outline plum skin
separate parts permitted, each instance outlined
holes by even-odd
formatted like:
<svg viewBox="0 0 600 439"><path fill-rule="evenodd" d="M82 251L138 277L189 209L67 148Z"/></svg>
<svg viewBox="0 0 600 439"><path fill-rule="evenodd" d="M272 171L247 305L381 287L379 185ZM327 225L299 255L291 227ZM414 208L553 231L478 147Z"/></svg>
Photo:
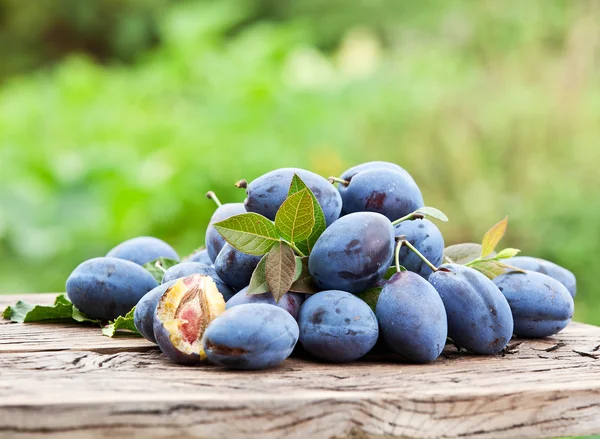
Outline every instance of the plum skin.
<svg viewBox="0 0 600 439"><path fill-rule="evenodd" d="M183 262L196 262L203 263L208 265L212 265L214 263L213 262L210 257L206 248L195 251Z"/></svg>
<svg viewBox="0 0 600 439"><path fill-rule="evenodd" d="M225 240L214 227L214 224L218 222L223 221L233 216L246 213L246 209L243 203L226 203L216 209L211 218L205 234L205 244L208 255L210 259L213 263L226 242Z"/></svg>
<svg viewBox="0 0 600 439"><path fill-rule="evenodd" d="M271 292L267 292L262 294L248 295L248 287L245 287L228 300L226 304L226 309L227 309L244 304L257 303L264 303L277 306L287 311L297 320L298 314L301 306L305 299L303 294L292 292L285 293L278 302L276 302Z"/></svg>
<svg viewBox="0 0 600 439"><path fill-rule="evenodd" d="M162 279L162 283L165 283L194 274L199 274L206 275L212 278L216 285L219 291L223 296L225 301L229 300L235 293L235 290L223 282L217 274L214 267L203 263L195 262L183 262L168 269L164 274Z"/></svg>
<svg viewBox="0 0 600 439"><path fill-rule="evenodd" d="M422 194L418 187L410 175L391 169L380 168L366 170L356 173L349 181L349 185L339 184L338 189L343 202L342 212L345 216L350 213L366 211L381 213L392 221L400 218L416 210L424 205Z"/></svg>
<svg viewBox="0 0 600 439"><path fill-rule="evenodd" d="M289 357L298 340L299 330L295 319L286 311L279 307L263 303L237 305L227 310L211 323L204 334L203 345L208 359L215 364L234 369L253 370L269 368L279 364Z"/></svg>
<svg viewBox="0 0 600 439"><path fill-rule="evenodd" d="M380 326L381 334L391 349L405 359L417 363L428 363L437 359L443 350L446 342L448 327L446 312L442 299L433 286L416 273L408 271L394 274L386 283L379 296L376 307L376 316Z"/></svg>
<svg viewBox="0 0 600 439"><path fill-rule="evenodd" d="M219 278L228 285L236 290L240 290L249 284L254 270L260 261L262 257L244 253L236 249L227 242L223 247L216 259L214 265L215 270Z"/></svg>
<svg viewBox="0 0 600 439"><path fill-rule="evenodd" d="M342 207L342 201L340 195L333 185L326 179L310 171L296 168L283 168L266 173L252 181L247 188L247 197L244 203L247 211L261 214L269 219L274 220L278 209L285 200L294 174L298 175L314 194L322 209L328 226L339 218Z"/></svg>
<svg viewBox="0 0 600 439"><path fill-rule="evenodd" d="M72 303L81 311L93 319L108 320L114 320L119 316L127 314L138 302L143 296L159 284L150 273L139 265L127 260L107 257L100 257L85 261L75 268L66 282L66 292Z"/></svg>
<svg viewBox="0 0 600 439"><path fill-rule="evenodd" d="M448 320L448 336L458 345L476 354L494 354L499 352L507 345L511 338L514 324L512 314L507 300L494 283L482 274L472 268L455 264L444 264L429 277L429 281L438 292L444 304Z"/></svg>
<svg viewBox="0 0 600 439"><path fill-rule="evenodd" d="M130 239L121 243L109 251L106 256L127 260L135 263L139 265L143 265L162 257L179 261L180 259L176 251L167 243L155 237L143 236Z"/></svg>
<svg viewBox="0 0 600 439"><path fill-rule="evenodd" d="M395 226L395 232L396 236L405 236L408 241L414 246L436 267L442 263L443 259L445 246L443 237L440 231L435 224L426 219L417 219L410 221L405 221L400 223ZM399 259L400 264L410 271L417 273L425 279L428 279L433 272L427 264L406 246L403 246L400 251Z"/></svg>
<svg viewBox="0 0 600 439"><path fill-rule="evenodd" d="M541 338L553 335L564 329L570 323L574 310L574 304L572 296L566 287L559 281L549 276L535 271L520 272L512 271L496 277L493 281L507 299L512 311L514 322L514 332L518 337L533 338Z"/></svg>
<svg viewBox="0 0 600 439"><path fill-rule="evenodd" d="M375 314L366 303L354 295L344 291L330 290L314 294L307 299L302 306L298 318L298 322L300 329L300 342L306 351L318 359L333 362L349 362L359 359L371 350L376 344L379 333L379 328Z"/></svg>
<svg viewBox="0 0 600 439"><path fill-rule="evenodd" d="M394 249L394 228L386 217L377 213L369 212L360 212L344 216L327 228L317 241L309 257L308 270L318 286L323 290L335 289L355 293L361 292L373 286L382 278L392 262Z"/></svg>
<svg viewBox="0 0 600 439"><path fill-rule="evenodd" d="M142 297L135 307L134 316L134 324L139 333L146 339L156 344L157 342L154 333L154 315L158 302L167 289L177 281L173 280L159 285Z"/></svg>
<svg viewBox="0 0 600 439"><path fill-rule="evenodd" d="M576 277L572 272L565 268L552 262L543 259L525 256L517 256L512 258L504 260L506 264L525 270L538 272L550 276L563 284L568 290L573 298L576 296Z"/></svg>

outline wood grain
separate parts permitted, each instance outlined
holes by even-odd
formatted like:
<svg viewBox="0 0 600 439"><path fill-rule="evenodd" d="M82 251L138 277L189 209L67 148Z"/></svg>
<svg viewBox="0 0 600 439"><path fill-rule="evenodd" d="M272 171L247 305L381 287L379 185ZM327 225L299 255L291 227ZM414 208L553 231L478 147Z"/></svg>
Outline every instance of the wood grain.
<svg viewBox="0 0 600 439"><path fill-rule="evenodd" d="M213 366L183 367L168 362L152 344L131 337L112 339L101 336L97 328L64 325L0 324L0 437L15 438L238 438L402 438L539 438L600 433L600 361L574 352L598 353L594 350L600 343L600 328L574 323L557 336L542 340L513 340L514 349L503 355L484 357L459 353L450 345L435 363L423 366L402 364L396 358L386 355L371 355L361 362L341 365L310 362L301 352L273 370L252 372L227 371ZM0 305L16 299L0 296Z"/></svg>

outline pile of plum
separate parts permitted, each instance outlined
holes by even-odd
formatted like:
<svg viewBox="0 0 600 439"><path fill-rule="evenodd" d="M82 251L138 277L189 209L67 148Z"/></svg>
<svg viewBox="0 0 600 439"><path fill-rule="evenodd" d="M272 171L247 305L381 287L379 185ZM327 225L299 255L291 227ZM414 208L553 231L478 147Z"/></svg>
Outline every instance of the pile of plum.
<svg viewBox="0 0 600 439"><path fill-rule="evenodd" d="M481 244L460 244L445 248L442 233L430 219L448 220L439 210L425 206L420 190L411 175L398 165L386 162L368 162L349 169L338 178L326 179L307 170L288 168L270 172L249 183L242 180L236 184L246 189L246 201L222 205L213 193L208 194L218 205L206 231L206 246L182 261L173 248L157 238L139 237L125 241L101 257L82 262L69 277L66 284L67 295L77 308L94 319L109 320L126 314L134 308L134 324L141 335L158 345L167 357L180 364L197 364L206 359L217 365L239 369L260 369L275 366L291 355L298 341L306 352L319 361L350 362L360 358L376 347L398 355L404 362L430 363L439 356L448 341L474 354L492 355L502 352L513 335L530 338L551 336L565 328L573 316L576 282L573 273L549 261L517 255L516 249L493 250L507 228L504 220L489 230ZM146 269L148 262L162 270L160 282Z"/></svg>

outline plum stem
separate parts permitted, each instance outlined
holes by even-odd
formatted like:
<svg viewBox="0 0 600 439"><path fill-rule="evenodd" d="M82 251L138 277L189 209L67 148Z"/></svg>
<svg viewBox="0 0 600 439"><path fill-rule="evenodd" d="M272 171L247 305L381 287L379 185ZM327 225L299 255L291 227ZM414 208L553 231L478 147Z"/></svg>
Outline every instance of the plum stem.
<svg viewBox="0 0 600 439"><path fill-rule="evenodd" d="M216 195L213 191L209 191L206 195L207 198L212 200L216 203L219 208L220 206L221 208L222 204Z"/></svg>
<svg viewBox="0 0 600 439"><path fill-rule="evenodd" d="M247 188L248 184L247 180L243 179L241 180L240 180L235 183L235 187L245 189Z"/></svg>
<svg viewBox="0 0 600 439"><path fill-rule="evenodd" d="M401 272L401 270L399 260L399 256L401 248L405 240L399 239L396 245L395 252L395 262L396 272Z"/></svg>
<svg viewBox="0 0 600 439"><path fill-rule="evenodd" d="M418 213L418 211L416 211L411 213L392 222L393 227L394 226L401 223L405 221L412 220L421 219L425 218L423 214Z"/></svg>
<svg viewBox="0 0 600 439"><path fill-rule="evenodd" d="M425 262L428 267L432 269L433 273L434 272L438 271L438 268L434 265L409 242L409 241L405 239L401 241L412 251L421 259Z"/></svg>
<svg viewBox="0 0 600 439"><path fill-rule="evenodd" d="M301 257L305 257L305 254L297 247L295 243L291 242L289 242L290 247Z"/></svg>
<svg viewBox="0 0 600 439"><path fill-rule="evenodd" d="M333 184L337 182L345 186L347 186L351 183L349 181L336 177L334 177L332 176L328 178L328 181Z"/></svg>
<svg viewBox="0 0 600 439"><path fill-rule="evenodd" d="M166 273L167 270L163 267L161 262L160 261L156 261L155 266L157 268L164 273Z"/></svg>

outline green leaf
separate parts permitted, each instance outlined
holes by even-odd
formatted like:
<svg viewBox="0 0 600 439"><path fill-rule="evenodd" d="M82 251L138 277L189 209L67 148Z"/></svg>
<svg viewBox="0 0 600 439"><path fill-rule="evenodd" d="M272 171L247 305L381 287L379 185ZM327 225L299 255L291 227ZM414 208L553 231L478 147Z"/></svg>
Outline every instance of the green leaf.
<svg viewBox="0 0 600 439"><path fill-rule="evenodd" d="M167 270L173 266L178 265L179 261L162 257L160 257L143 265L146 270L149 271L159 284L162 283L162 279L164 274Z"/></svg>
<svg viewBox="0 0 600 439"><path fill-rule="evenodd" d="M39 305L34 305L23 301L19 301L13 306L9 307L3 312L3 316L10 319L11 321L23 323L44 321L49 320L63 320L72 318L72 310L73 306L71 302L67 299L65 295L60 295L56 297L54 304L49 306Z"/></svg>
<svg viewBox="0 0 600 439"><path fill-rule="evenodd" d="M480 244L470 243L465 243L461 244L457 244L449 246L444 249L444 258L450 262L458 264L465 264L474 260L480 257L482 251L482 247Z"/></svg>
<svg viewBox="0 0 600 439"><path fill-rule="evenodd" d="M289 291L294 281L296 269L296 260L294 250L287 244L280 240L279 244L273 247L266 257L265 275L267 284L270 291L277 303L283 295Z"/></svg>
<svg viewBox="0 0 600 439"><path fill-rule="evenodd" d="M481 260L483 261L478 261L469 266L480 272L490 279L494 280L493 279L498 276L508 271L507 267L503 264L497 261L493 260Z"/></svg>
<svg viewBox="0 0 600 439"><path fill-rule="evenodd" d="M97 319L93 319L82 312L77 308L73 305L72 310L72 317L74 321L81 323L94 323L98 324L102 322L101 321Z"/></svg>
<svg viewBox="0 0 600 439"><path fill-rule="evenodd" d="M268 292L268 286L266 280L266 274L265 269L266 265L267 255L262 257L254 271L251 278L247 294L252 295L262 294Z"/></svg>
<svg viewBox="0 0 600 439"><path fill-rule="evenodd" d="M315 293L319 291L312 278L308 270L308 257L304 257L302 258L296 257L296 268L295 279L292 285L289 290L295 292L300 293L311 294ZM297 265L300 264L300 267Z"/></svg>
<svg viewBox="0 0 600 439"><path fill-rule="evenodd" d="M281 237L287 241L295 243L305 241L311 234L315 223L314 208L312 198L307 187L289 196L280 207L276 215L275 222L275 226Z"/></svg>
<svg viewBox="0 0 600 439"><path fill-rule="evenodd" d="M436 208L427 206L425 206L418 209L413 213L415 214L419 214L427 216L444 222L448 222L449 221L447 216L440 210Z"/></svg>
<svg viewBox="0 0 600 439"><path fill-rule="evenodd" d="M518 249L510 248L506 248L501 251L496 255L495 255L494 259L506 259L511 258L517 255L521 251Z"/></svg>
<svg viewBox="0 0 600 439"><path fill-rule="evenodd" d="M368 304L371 309L375 312L378 299L382 290L382 287L373 287L361 293L356 293L354 294Z"/></svg>
<svg viewBox="0 0 600 439"><path fill-rule="evenodd" d="M124 316L119 316L115 321L111 322L106 326L102 330L102 334L109 337L114 337L117 333L123 331L141 336L141 335L137 330L134 324L134 316L135 306Z"/></svg>
<svg viewBox="0 0 600 439"><path fill-rule="evenodd" d="M311 196L313 202L314 216L315 222L310 235L306 240L296 243L297 246L304 255L309 255L317 240L326 229L326 223L324 214L321 207L313 193L297 174L294 174L287 197L304 189L307 189Z"/></svg>
<svg viewBox="0 0 600 439"><path fill-rule="evenodd" d="M492 227L484 236L482 242L482 246L481 257L483 258L489 255L494 251L497 245L503 237L506 232L508 223L508 217L505 217L504 219Z"/></svg>
<svg viewBox="0 0 600 439"><path fill-rule="evenodd" d="M244 213L229 218L213 225L225 240L235 248L245 253L259 256L267 253L280 239L274 224L269 220L263 216L256 213Z"/></svg>

